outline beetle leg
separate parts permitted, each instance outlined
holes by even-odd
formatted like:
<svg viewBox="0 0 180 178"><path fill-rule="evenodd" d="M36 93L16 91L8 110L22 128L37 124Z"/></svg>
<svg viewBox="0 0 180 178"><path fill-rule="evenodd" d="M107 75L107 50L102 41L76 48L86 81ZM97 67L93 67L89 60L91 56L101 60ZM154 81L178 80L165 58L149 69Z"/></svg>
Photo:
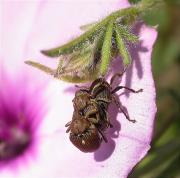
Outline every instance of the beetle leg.
<svg viewBox="0 0 180 178"><path fill-rule="evenodd" d="M83 86L75 85L76 88L78 88L83 91L89 92L89 88L85 86Z"/></svg>
<svg viewBox="0 0 180 178"><path fill-rule="evenodd" d="M103 132L99 131L101 130L99 128L98 131L102 137L105 142L107 143L108 141L106 137Z"/></svg>
<svg viewBox="0 0 180 178"><path fill-rule="evenodd" d="M122 77L122 76L125 72L127 68L123 68L125 69L120 73L117 73L113 75L110 81L110 85L112 85L116 77L120 77L118 78Z"/></svg>
<svg viewBox="0 0 180 178"><path fill-rule="evenodd" d="M125 86L118 86L110 92L112 93L110 94L113 94L120 90L120 89L124 89L123 88L130 91L130 92L137 93L141 92L144 90L142 89L136 90L129 88Z"/></svg>
<svg viewBox="0 0 180 178"><path fill-rule="evenodd" d="M112 128L113 126L110 121L108 114L108 113L109 112L105 111L106 116L106 120L108 127Z"/></svg>
<svg viewBox="0 0 180 178"><path fill-rule="evenodd" d="M66 131L67 134L71 129L71 126L69 126Z"/></svg>
<svg viewBox="0 0 180 178"><path fill-rule="evenodd" d="M131 122L135 123L136 121L137 120L130 119L129 115L123 110L122 106L119 106L120 111L125 115L126 119L130 121Z"/></svg>
<svg viewBox="0 0 180 178"><path fill-rule="evenodd" d="M69 121L65 126L66 127L68 127L66 131L67 134L70 130L71 128L71 122L73 121Z"/></svg>
<svg viewBox="0 0 180 178"><path fill-rule="evenodd" d="M116 96L113 96L113 100L116 105L124 115L128 121L129 120L131 122L135 123L136 121L137 120L130 119L129 115L126 113L121 105L117 100L115 97Z"/></svg>
<svg viewBox="0 0 180 178"><path fill-rule="evenodd" d="M66 127L70 126L70 125L72 121L70 121L64 126Z"/></svg>

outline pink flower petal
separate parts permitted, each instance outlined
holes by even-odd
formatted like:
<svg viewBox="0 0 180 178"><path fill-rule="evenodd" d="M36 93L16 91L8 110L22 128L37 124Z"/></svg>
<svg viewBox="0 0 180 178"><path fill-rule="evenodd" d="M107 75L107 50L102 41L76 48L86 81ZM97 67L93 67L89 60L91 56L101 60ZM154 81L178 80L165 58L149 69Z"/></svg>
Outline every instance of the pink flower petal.
<svg viewBox="0 0 180 178"><path fill-rule="evenodd" d="M72 117L73 108L72 104L73 92L67 93L66 89L72 85L53 79L49 76L34 69L29 67L23 67L43 80L48 78L53 81L48 83L47 102L50 107L39 132L39 137L41 138L41 142L37 159L27 167L18 171L15 176L14 173L7 171L0 172L1 178L9 178L17 176L19 178L32 178L36 177L40 178L81 177L116 177L125 178L136 164L143 158L149 149L153 128L154 115L156 111L155 98L155 89L151 69L151 57L152 47L155 41L157 34L155 30L149 27L142 25L139 31L141 43L133 54L134 62L132 66L123 77L121 84L129 86L134 89L143 88L144 92L137 94L128 94L120 96L121 103L126 107L131 118L138 121L134 124L127 121L122 113L117 113L114 106L110 109L113 116L117 114L117 118L113 118L114 128L107 131L108 140L107 144L103 143L97 152L85 154L76 149L70 142L68 136L65 132L66 128L64 126ZM126 1L112 0L97 0L95 1L54 1L13 3L3 4L3 46L2 55L9 70L19 70L15 63L22 64L23 60L32 59L38 60L46 65L57 66L57 60L48 58L39 53L40 50L54 47L65 42L81 33L79 26L96 21L104 17L111 12L120 8L129 6ZM14 67L10 68L9 64L14 65Z"/></svg>
<svg viewBox="0 0 180 178"><path fill-rule="evenodd" d="M24 169L28 165L29 159L29 155L33 161L34 159L35 161L38 148L37 147L39 141L38 134L39 128L43 119L45 115L45 110L46 110L43 98L43 94L41 91L44 86L34 80L30 79L32 76L25 75L21 75L11 76L3 70L4 71L0 71L0 82L2 85L0 88L0 175L7 171L7 172L11 173L15 173L23 167ZM36 88L31 86L33 85L37 86Z"/></svg>

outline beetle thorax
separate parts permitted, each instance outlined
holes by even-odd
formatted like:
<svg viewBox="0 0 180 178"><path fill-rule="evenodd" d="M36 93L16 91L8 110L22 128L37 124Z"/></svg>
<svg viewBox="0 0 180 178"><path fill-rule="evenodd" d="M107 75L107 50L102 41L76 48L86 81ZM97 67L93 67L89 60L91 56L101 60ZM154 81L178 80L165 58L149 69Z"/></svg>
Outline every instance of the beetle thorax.
<svg viewBox="0 0 180 178"><path fill-rule="evenodd" d="M75 109L78 110L83 110L88 104L90 100L90 95L86 92L79 91L81 92L77 92L74 99L73 100L73 104Z"/></svg>
<svg viewBox="0 0 180 178"><path fill-rule="evenodd" d="M71 132L74 134L81 134L85 132L90 126L90 124L88 120L81 118L83 119L77 119L73 120L72 124L71 125Z"/></svg>

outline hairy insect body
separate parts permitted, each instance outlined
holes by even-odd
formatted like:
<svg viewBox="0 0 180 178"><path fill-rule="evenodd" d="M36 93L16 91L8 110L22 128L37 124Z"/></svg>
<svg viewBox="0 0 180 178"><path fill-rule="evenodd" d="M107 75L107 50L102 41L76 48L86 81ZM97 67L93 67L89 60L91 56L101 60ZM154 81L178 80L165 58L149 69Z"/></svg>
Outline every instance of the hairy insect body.
<svg viewBox="0 0 180 178"><path fill-rule="evenodd" d="M73 105L75 110L80 112L82 111L89 105L90 101L90 97L89 93L88 93L85 91L80 90L78 91L77 91L74 98L72 102L73 102Z"/></svg>
<svg viewBox="0 0 180 178"><path fill-rule="evenodd" d="M83 152L92 152L100 147L102 141L102 137L99 132L95 125L91 123L88 119L84 118L83 116L78 114L74 112L72 121L65 126L69 126L69 127L66 132L69 132L70 130L70 137L69 135L70 140L73 144L75 146L80 150Z"/></svg>
<svg viewBox="0 0 180 178"><path fill-rule="evenodd" d="M107 128L112 127L112 123L111 125L108 114L108 108L110 103L112 103L113 94L112 96L111 91L111 87L109 83L103 78L98 78L100 79L96 79L92 84L90 88L90 93L91 95L95 100L98 105L98 107L100 115L100 126L99 126L101 130L105 131Z"/></svg>
<svg viewBox="0 0 180 178"><path fill-rule="evenodd" d="M105 103L111 103L112 100L111 87L107 81L103 78L98 78L100 79L96 79L92 84L90 88L90 94L93 95L91 96L97 100L95 101L101 101Z"/></svg>
<svg viewBox="0 0 180 178"><path fill-rule="evenodd" d="M99 130L104 131L109 127L113 126L110 123L108 113L108 107L111 102L112 102L111 93L111 88L109 84L103 78L99 78L93 82L89 90L81 90L81 95L78 94L78 97L82 98L79 100L83 100L85 94L90 96L85 98L89 101L86 101L86 107L84 107L83 112L81 110L81 112L85 117L87 119L96 126ZM78 110L80 110L81 103L80 105L74 103L74 105L78 105L79 106L75 108ZM77 100L75 99L72 101L77 102ZM76 98L77 94L76 93L75 98ZM79 90L77 93L80 93Z"/></svg>
<svg viewBox="0 0 180 178"><path fill-rule="evenodd" d="M127 87L122 86L118 86L112 89L112 84L114 80L117 76L121 78L122 74L115 74L111 79L110 85L104 78L99 78L94 81L89 88L82 88L76 92L73 101L74 111L72 121L66 124L68 128L66 132L70 132L70 141L80 150L84 152L93 152L99 148L103 140L107 143L107 139L105 135L105 131L110 127L112 127L108 113L108 108L111 103L114 102L122 113L123 113L128 120L135 123L135 120L131 120L128 115L123 109L115 97L115 93L119 90L123 88L128 90L134 93L142 92L142 89L136 91Z"/></svg>

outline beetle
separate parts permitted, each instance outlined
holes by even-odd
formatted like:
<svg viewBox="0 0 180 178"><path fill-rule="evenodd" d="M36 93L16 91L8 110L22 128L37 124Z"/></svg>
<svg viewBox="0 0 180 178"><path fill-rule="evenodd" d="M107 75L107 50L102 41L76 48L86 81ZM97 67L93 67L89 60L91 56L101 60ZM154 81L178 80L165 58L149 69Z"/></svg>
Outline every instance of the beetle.
<svg viewBox="0 0 180 178"><path fill-rule="evenodd" d="M106 143L107 141L102 132L92 123L87 119L75 112L74 112L73 116L72 121L68 122L65 126L69 128L66 131L67 133L70 132L69 138L70 140L73 144L75 146L80 150L83 152L92 152L96 150L100 147L102 141L103 139Z"/></svg>
<svg viewBox="0 0 180 178"><path fill-rule="evenodd" d="M126 69L123 69L125 70L121 73L117 73L111 77L110 83L107 82L105 78L99 78L92 82L92 83L89 88L85 87L81 88L76 92L75 97L73 100L73 103L76 109L80 111L82 109L83 111L89 104L90 103L94 103L95 106L94 107L91 111L86 114L86 117L88 117L90 112L90 114L96 113L101 109L98 109L98 107L102 109L106 114L106 115L108 114L107 111L110 103L114 102L121 112L125 115L126 119L132 122L136 122L136 121L129 118L128 114L124 111L122 107L116 98L115 93L121 89L125 89L129 91L134 93L138 93L143 91L143 89L136 90L129 88L125 86L118 86L113 89L112 87L113 83L117 77L121 77L124 73ZM108 121L110 125L108 126L111 126L108 116L106 116L107 123ZM84 104L82 108L80 107L83 105L79 103L80 99L82 104L84 102ZM86 104L85 104L84 95L86 95ZM99 121L94 121L97 122Z"/></svg>
<svg viewBox="0 0 180 178"><path fill-rule="evenodd" d="M67 132L71 131L70 132L70 139L73 144L83 152L90 152L94 151L99 148L99 147L103 139L107 143L107 139L104 133L105 133L106 129L113 126L110 121L108 114L108 108L110 104L114 102L121 112L125 115L126 119L134 123L136 121L129 118L129 116L123 109L119 102L116 98L115 93L121 89L125 89L131 91L129 92L138 93L143 91L142 89L136 90L129 88L125 86L117 86L113 89L112 87L113 83L117 77L121 77L125 71L125 70L121 73L116 73L111 79L109 84L105 78L99 78L92 82L91 87L83 87L76 91L74 99L72 100L73 104L74 110L72 121L67 123L65 127L68 127Z"/></svg>
<svg viewBox="0 0 180 178"><path fill-rule="evenodd" d="M126 119L132 122L137 122L134 120L130 119L128 114L124 111L118 100L116 98L115 93L121 89L125 89L129 91L134 93L138 93L143 91L143 89L135 90L125 86L117 86L113 89L112 87L113 83L117 77L121 77L124 74L125 70L121 73L117 73L111 78L110 83L107 82L105 78L99 78L94 81L91 85L89 89L87 91L96 102L100 105L106 109L103 110L107 111L110 103L114 102L121 112L125 115ZM105 113L108 114L107 112Z"/></svg>
<svg viewBox="0 0 180 178"><path fill-rule="evenodd" d="M97 103L93 101L91 95L85 90L79 89L81 90L78 90L75 94L75 96L73 100L72 99L74 109L75 111L82 115L84 115L85 118L90 120L89 116L94 115L94 113L96 117L99 121L99 112L98 108Z"/></svg>

